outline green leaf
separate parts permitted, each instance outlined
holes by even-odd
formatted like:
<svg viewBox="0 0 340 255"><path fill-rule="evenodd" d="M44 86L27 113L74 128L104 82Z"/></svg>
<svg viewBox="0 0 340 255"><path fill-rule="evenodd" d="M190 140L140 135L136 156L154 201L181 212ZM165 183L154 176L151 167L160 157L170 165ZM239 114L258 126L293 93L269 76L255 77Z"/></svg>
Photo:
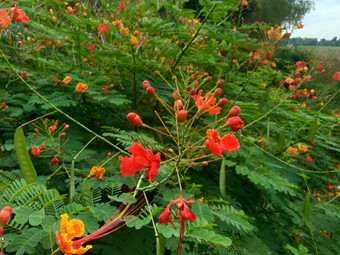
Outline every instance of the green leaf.
<svg viewBox="0 0 340 255"><path fill-rule="evenodd" d="M206 229L196 228L198 229L194 229L192 233L187 235L187 236L192 237L200 241L203 241L207 243L207 244L219 246L226 248L228 248L232 243L231 239L228 237L217 234L214 232Z"/></svg>
<svg viewBox="0 0 340 255"><path fill-rule="evenodd" d="M246 232L251 231L253 228L253 226L247 221L235 215L225 211L221 211L219 210L217 211L213 211L212 213L223 221L235 227L239 230L243 230Z"/></svg>
<svg viewBox="0 0 340 255"><path fill-rule="evenodd" d="M34 228L30 228L30 229L23 231L23 233L13 238L9 245L6 249L7 252L12 252L16 251L16 255L27 254L34 254L35 250L35 248L38 244L40 240L41 236L41 229Z"/></svg>
<svg viewBox="0 0 340 255"><path fill-rule="evenodd" d="M317 116L314 116L314 120L311 126L308 134L308 138L307 138L309 142L313 142L313 141L315 137L318 125L318 121Z"/></svg>
<svg viewBox="0 0 340 255"><path fill-rule="evenodd" d="M39 225L42 221L43 218L45 214L43 209L42 209L38 211L34 211L32 208L28 207L21 206L16 208L15 207L14 213L15 211L15 220L20 224L25 224L28 220L30 225L35 226Z"/></svg>

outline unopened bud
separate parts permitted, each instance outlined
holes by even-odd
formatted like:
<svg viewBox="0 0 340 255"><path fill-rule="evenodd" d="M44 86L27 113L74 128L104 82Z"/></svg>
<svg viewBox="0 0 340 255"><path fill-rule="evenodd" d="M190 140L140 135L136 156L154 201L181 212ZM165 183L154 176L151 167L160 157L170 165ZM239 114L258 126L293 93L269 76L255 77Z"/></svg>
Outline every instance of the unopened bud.
<svg viewBox="0 0 340 255"><path fill-rule="evenodd" d="M171 74L172 70L171 68L167 68L166 70L169 74L170 72Z"/></svg>
<svg viewBox="0 0 340 255"><path fill-rule="evenodd" d="M70 126L69 125L65 125L65 129L68 129Z"/></svg>
<svg viewBox="0 0 340 255"><path fill-rule="evenodd" d="M241 110L239 106L234 106L230 109L229 114L230 118L231 117L239 115L241 112Z"/></svg>
<svg viewBox="0 0 340 255"><path fill-rule="evenodd" d="M199 86L199 81L195 80L197 81L194 81L194 84L196 88Z"/></svg>
<svg viewBox="0 0 340 255"><path fill-rule="evenodd" d="M229 118L226 121L226 126L230 127L232 130L232 131L236 132L241 129L243 128L243 122L241 118L237 116Z"/></svg>
<svg viewBox="0 0 340 255"><path fill-rule="evenodd" d="M184 122L187 118L187 111L183 110L181 110L178 112L177 119L179 122Z"/></svg>
<svg viewBox="0 0 340 255"><path fill-rule="evenodd" d="M216 88L214 94L216 96L220 96L222 93L222 89L220 88Z"/></svg>
<svg viewBox="0 0 340 255"><path fill-rule="evenodd" d="M191 166L195 166L195 163L193 162L190 163Z"/></svg>
<svg viewBox="0 0 340 255"><path fill-rule="evenodd" d="M218 105L222 107L228 104L228 99L226 98L221 98L218 103Z"/></svg>
<svg viewBox="0 0 340 255"><path fill-rule="evenodd" d="M182 101L180 100L178 100L174 102L174 109L175 111L179 111L182 107Z"/></svg>
<svg viewBox="0 0 340 255"><path fill-rule="evenodd" d="M204 79L208 82L212 81L212 77L210 76L209 76Z"/></svg>
<svg viewBox="0 0 340 255"><path fill-rule="evenodd" d="M151 96L154 96L155 95L155 91L154 88L150 87L149 86L146 90L147 94Z"/></svg>
<svg viewBox="0 0 340 255"><path fill-rule="evenodd" d="M154 71L154 75L157 76L159 75L159 71L155 70L157 71Z"/></svg>
<svg viewBox="0 0 340 255"><path fill-rule="evenodd" d="M221 79L216 83L220 86L223 86L225 83L226 82L222 79Z"/></svg>
<svg viewBox="0 0 340 255"><path fill-rule="evenodd" d="M168 149L169 154L170 153L174 153L174 150L170 148L171 149Z"/></svg>
<svg viewBox="0 0 340 255"><path fill-rule="evenodd" d="M67 136L66 135L66 133L64 131L62 134L61 132L61 137Z"/></svg>
<svg viewBox="0 0 340 255"><path fill-rule="evenodd" d="M7 206L3 208L0 213L0 227L2 227L7 224L11 216L12 212L12 208L9 206Z"/></svg>
<svg viewBox="0 0 340 255"><path fill-rule="evenodd" d="M196 95L196 89L190 89L190 93L192 96Z"/></svg>
<svg viewBox="0 0 340 255"><path fill-rule="evenodd" d="M151 86L149 82L150 81L144 80L146 81L143 81L142 85L145 90L149 87Z"/></svg>
<svg viewBox="0 0 340 255"><path fill-rule="evenodd" d="M128 114L127 117L128 121L132 124L136 126L141 126L143 123L140 117L136 113L132 112Z"/></svg>
<svg viewBox="0 0 340 255"><path fill-rule="evenodd" d="M180 95L179 90L178 92L177 90L173 92L173 97L175 100L179 100L180 99Z"/></svg>
<svg viewBox="0 0 340 255"><path fill-rule="evenodd" d="M200 164L203 166L208 166L208 162L206 161L204 161Z"/></svg>

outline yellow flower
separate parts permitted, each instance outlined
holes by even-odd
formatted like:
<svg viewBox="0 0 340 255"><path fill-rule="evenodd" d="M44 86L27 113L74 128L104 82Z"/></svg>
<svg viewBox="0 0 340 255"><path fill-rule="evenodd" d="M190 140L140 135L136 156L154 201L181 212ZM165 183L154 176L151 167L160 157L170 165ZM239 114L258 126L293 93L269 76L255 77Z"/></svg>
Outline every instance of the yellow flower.
<svg viewBox="0 0 340 255"><path fill-rule="evenodd" d="M290 84L294 82L294 79L293 79L289 77L284 81L288 84Z"/></svg>
<svg viewBox="0 0 340 255"><path fill-rule="evenodd" d="M76 87L76 90L80 93L82 93L86 91L88 87L88 85L82 83L78 83Z"/></svg>
<svg viewBox="0 0 340 255"><path fill-rule="evenodd" d="M264 82L263 82L258 85L265 88L267 86L268 85Z"/></svg>
<svg viewBox="0 0 340 255"><path fill-rule="evenodd" d="M68 221L68 215L64 213L61 217L60 226L60 236L58 232L56 232L56 237L57 243L62 253L69 255L76 254L83 254L87 252L88 250L92 248L92 246L88 244L85 248L80 245L76 245L80 247L75 247L74 248L72 239L76 237L81 237L84 233L84 224L81 220L75 219Z"/></svg>
<svg viewBox="0 0 340 255"><path fill-rule="evenodd" d="M293 155L298 155L298 149L296 148L292 148L294 147L289 146L286 151L290 154Z"/></svg>
<svg viewBox="0 0 340 255"><path fill-rule="evenodd" d="M280 32L281 29L278 25L275 29L275 31L273 27L271 27L271 29L267 31L268 37L269 39L273 39L273 38L277 40L280 40L282 38L282 34Z"/></svg>
<svg viewBox="0 0 340 255"><path fill-rule="evenodd" d="M66 76L63 80L63 81L65 84L69 84L72 80L73 79L69 76Z"/></svg>
<svg viewBox="0 0 340 255"><path fill-rule="evenodd" d="M105 168L99 168L96 166L92 167L92 168L90 172L90 175L94 177L92 178L97 178L99 177L102 181L103 179L103 175L106 171Z"/></svg>
<svg viewBox="0 0 340 255"><path fill-rule="evenodd" d="M132 35L131 36L130 42L132 46L137 45L138 45L138 42L136 37Z"/></svg>
<svg viewBox="0 0 340 255"><path fill-rule="evenodd" d="M128 36L129 34L129 28L125 28L122 26L121 25L120 33L124 36Z"/></svg>

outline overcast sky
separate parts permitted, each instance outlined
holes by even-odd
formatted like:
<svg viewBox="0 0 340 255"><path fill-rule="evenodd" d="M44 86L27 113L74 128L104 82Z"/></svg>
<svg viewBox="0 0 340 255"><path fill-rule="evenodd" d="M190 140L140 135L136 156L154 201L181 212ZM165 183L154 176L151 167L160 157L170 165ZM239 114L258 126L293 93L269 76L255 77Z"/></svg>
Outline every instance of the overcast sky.
<svg viewBox="0 0 340 255"><path fill-rule="evenodd" d="M333 38L336 36L340 39L340 0L315 0L315 6L314 10L311 10L310 13L306 14L302 21L304 28L302 29L297 29L295 28L292 34L292 37L301 37L316 38L320 39L324 38L328 40Z"/></svg>

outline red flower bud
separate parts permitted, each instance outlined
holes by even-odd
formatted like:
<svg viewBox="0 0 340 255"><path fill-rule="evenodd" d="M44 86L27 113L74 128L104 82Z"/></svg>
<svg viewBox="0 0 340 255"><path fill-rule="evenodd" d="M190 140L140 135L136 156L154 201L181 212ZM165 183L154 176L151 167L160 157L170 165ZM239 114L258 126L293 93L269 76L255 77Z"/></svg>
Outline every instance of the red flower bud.
<svg viewBox="0 0 340 255"><path fill-rule="evenodd" d="M168 149L169 154L170 153L174 153L174 150L170 148L171 149Z"/></svg>
<svg viewBox="0 0 340 255"><path fill-rule="evenodd" d="M59 163L59 159L55 157L50 161L49 165L57 165L58 167Z"/></svg>
<svg viewBox="0 0 340 255"><path fill-rule="evenodd" d="M222 79L220 79L217 84L220 86L223 86L225 83L226 82Z"/></svg>
<svg viewBox="0 0 340 255"><path fill-rule="evenodd" d="M233 117L231 117L226 120L226 126L231 127L232 131L236 132L241 129L243 128L243 122L241 118L237 116Z"/></svg>
<svg viewBox="0 0 340 255"><path fill-rule="evenodd" d="M151 86L149 82L150 81L144 80L146 81L143 81L142 85L145 90L149 87Z"/></svg>
<svg viewBox="0 0 340 255"><path fill-rule="evenodd" d="M179 111L182 107L182 101L180 100L178 100L174 102L174 109L175 111Z"/></svg>
<svg viewBox="0 0 340 255"><path fill-rule="evenodd" d="M42 151L46 150L46 148L45 144L41 144L40 148L39 146L40 151Z"/></svg>
<svg viewBox="0 0 340 255"><path fill-rule="evenodd" d="M236 116L240 114L241 110L239 106L234 106L230 109L229 114L230 117Z"/></svg>
<svg viewBox="0 0 340 255"><path fill-rule="evenodd" d="M132 112L128 114L127 117L128 121L132 124L136 126L141 126L143 124L141 118L136 113Z"/></svg>
<svg viewBox="0 0 340 255"><path fill-rule="evenodd" d="M171 74L172 70L171 68L167 68L166 70L169 74L170 72Z"/></svg>
<svg viewBox="0 0 340 255"><path fill-rule="evenodd" d="M173 92L173 97L175 100L179 100L180 98L179 90L178 92L177 90Z"/></svg>
<svg viewBox="0 0 340 255"><path fill-rule="evenodd" d="M212 77L210 76L209 76L204 79L208 82L212 81Z"/></svg>
<svg viewBox="0 0 340 255"><path fill-rule="evenodd" d="M196 89L190 89L190 93L192 96L196 95Z"/></svg>
<svg viewBox="0 0 340 255"><path fill-rule="evenodd" d="M226 98L221 98L218 103L218 105L222 107L228 104L228 99Z"/></svg>
<svg viewBox="0 0 340 255"><path fill-rule="evenodd" d="M187 111L183 110L181 110L178 112L177 119L179 122L184 122L187 118Z"/></svg>
<svg viewBox="0 0 340 255"><path fill-rule="evenodd" d="M206 161L204 161L200 164L203 166L208 166L208 162Z"/></svg>
<svg viewBox="0 0 340 255"><path fill-rule="evenodd" d="M65 129L68 129L70 126L69 125L65 125Z"/></svg>
<svg viewBox="0 0 340 255"><path fill-rule="evenodd" d="M36 128L33 130L37 133L39 133L39 129L37 128Z"/></svg>
<svg viewBox="0 0 340 255"><path fill-rule="evenodd" d="M151 96L154 96L155 95L155 91L154 88L150 87L149 86L146 90L147 94Z"/></svg>
<svg viewBox="0 0 340 255"><path fill-rule="evenodd" d="M196 88L199 86L199 82L197 81L198 80L194 81L194 84Z"/></svg>
<svg viewBox="0 0 340 255"><path fill-rule="evenodd" d="M3 208L0 213L0 227L2 227L7 224L9 220L12 213L12 208L9 206L7 206Z"/></svg>
<svg viewBox="0 0 340 255"><path fill-rule="evenodd" d="M39 148L35 146L33 147L32 147L31 151L32 155L36 157L40 155L41 152Z"/></svg>
<svg viewBox="0 0 340 255"><path fill-rule="evenodd" d="M159 75L159 71L155 70L157 71L154 71L154 75L157 76Z"/></svg>
<svg viewBox="0 0 340 255"><path fill-rule="evenodd" d="M66 135L66 133L64 131L62 134L61 132L61 137L67 136Z"/></svg>
<svg viewBox="0 0 340 255"><path fill-rule="evenodd" d="M190 163L191 166L195 166L195 163L193 162Z"/></svg>
<svg viewBox="0 0 340 255"><path fill-rule="evenodd" d="M216 88L214 94L216 96L220 96L222 93L222 89L220 88Z"/></svg>

